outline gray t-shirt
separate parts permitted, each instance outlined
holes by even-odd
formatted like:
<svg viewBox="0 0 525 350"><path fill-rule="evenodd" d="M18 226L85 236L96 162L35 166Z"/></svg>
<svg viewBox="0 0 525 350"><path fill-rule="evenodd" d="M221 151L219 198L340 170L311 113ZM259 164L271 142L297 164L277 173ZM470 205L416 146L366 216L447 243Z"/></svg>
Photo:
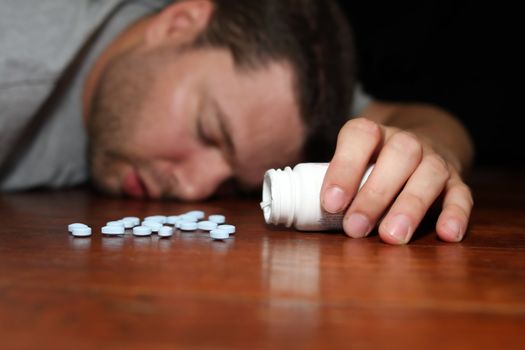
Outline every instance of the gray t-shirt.
<svg viewBox="0 0 525 350"><path fill-rule="evenodd" d="M87 180L88 174L86 155L87 140L82 118L81 98L84 81L90 67L108 44L123 30L136 20L161 8L171 1L149 0L0 0L0 190L12 191L38 187L49 187L54 188L79 184Z"/></svg>
<svg viewBox="0 0 525 350"><path fill-rule="evenodd" d="M172 1L166 0L0 0L0 191L14 191L40 187L54 188L77 185L87 180L89 174L86 154L87 138L82 118L82 90L86 76L95 60L115 37L137 19L157 11ZM359 87L354 97L353 115L357 114L371 101Z"/></svg>

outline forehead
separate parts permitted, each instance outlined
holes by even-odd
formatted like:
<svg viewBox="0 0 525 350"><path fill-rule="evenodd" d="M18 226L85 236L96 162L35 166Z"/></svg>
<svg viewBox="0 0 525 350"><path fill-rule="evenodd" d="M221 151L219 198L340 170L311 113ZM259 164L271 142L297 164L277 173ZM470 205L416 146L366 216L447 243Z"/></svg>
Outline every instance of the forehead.
<svg viewBox="0 0 525 350"><path fill-rule="evenodd" d="M232 62L229 62L229 73L211 82L210 93L220 106L223 111L233 133L232 138L238 149L238 165L244 173L251 173L255 176L271 167L282 166L294 161L300 151L304 136L304 126L301 120L295 86L294 72L290 65L284 62L272 62L263 67L248 70L244 69L236 69Z"/></svg>

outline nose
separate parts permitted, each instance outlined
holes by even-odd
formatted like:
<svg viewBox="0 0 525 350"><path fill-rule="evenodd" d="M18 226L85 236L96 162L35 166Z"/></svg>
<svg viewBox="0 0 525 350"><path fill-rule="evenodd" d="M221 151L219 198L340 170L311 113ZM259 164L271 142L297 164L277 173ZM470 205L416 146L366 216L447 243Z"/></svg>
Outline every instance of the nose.
<svg viewBox="0 0 525 350"><path fill-rule="evenodd" d="M196 201L206 199L215 193L221 185L233 176L232 168L219 152L212 151L207 153L201 153L190 158L178 164L173 170L174 183L173 196L184 201Z"/></svg>

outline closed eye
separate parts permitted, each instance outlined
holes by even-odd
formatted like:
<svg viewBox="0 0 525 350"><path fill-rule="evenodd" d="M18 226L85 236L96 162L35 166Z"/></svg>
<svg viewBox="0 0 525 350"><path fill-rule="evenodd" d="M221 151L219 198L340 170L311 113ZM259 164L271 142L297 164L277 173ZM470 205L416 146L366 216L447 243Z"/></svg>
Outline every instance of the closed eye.
<svg viewBox="0 0 525 350"><path fill-rule="evenodd" d="M198 119L197 126L197 131L198 137L201 143L208 146L215 146L216 144L212 138L207 135L204 125L204 121L202 116Z"/></svg>

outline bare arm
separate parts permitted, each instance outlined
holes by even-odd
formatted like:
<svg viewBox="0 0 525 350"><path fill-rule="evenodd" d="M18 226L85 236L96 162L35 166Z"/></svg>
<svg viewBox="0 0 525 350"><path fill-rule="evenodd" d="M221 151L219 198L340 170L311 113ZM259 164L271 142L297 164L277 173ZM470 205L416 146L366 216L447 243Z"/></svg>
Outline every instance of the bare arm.
<svg viewBox="0 0 525 350"><path fill-rule="evenodd" d="M462 173L469 170L472 165L474 154L474 147L469 134L462 124L453 116L447 112L437 107L431 105L417 104L397 104L381 102L372 102L363 112L362 116L377 123L405 130L426 138L429 142L452 162L457 168Z"/></svg>

